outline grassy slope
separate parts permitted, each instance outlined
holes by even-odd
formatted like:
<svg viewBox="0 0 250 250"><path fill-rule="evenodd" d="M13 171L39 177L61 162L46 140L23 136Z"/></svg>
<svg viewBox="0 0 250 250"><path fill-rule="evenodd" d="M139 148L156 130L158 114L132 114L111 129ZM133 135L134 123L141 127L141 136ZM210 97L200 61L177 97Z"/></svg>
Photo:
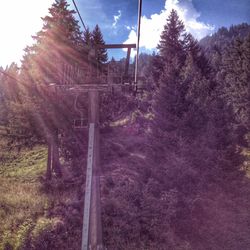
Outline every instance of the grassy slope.
<svg viewBox="0 0 250 250"><path fill-rule="evenodd" d="M64 204L70 201L72 196L72 188L64 189L60 186L54 187L50 191L44 190L44 186L39 180L45 171L47 156L47 149L42 146L38 146L31 150L24 150L19 153L1 152L2 160L0 164L0 249L50 249L49 245L48 235L52 235L52 238L61 237L63 238L71 228L67 228L62 214L58 210L64 210ZM63 235L56 235L55 232L60 229ZM72 247L66 249L78 249L73 242Z"/></svg>
<svg viewBox="0 0 250 250"><path fill-rule="evenodd" d="M0 202L0 250L8 243L16 248L21 244L22 238L25 238L25 231L29 229L39 216L43 216L46 206L48 206L49 199L46 195L41 193L39 189L40 185L37 178L45 171L46 151L44 147L37 147L30 151L24 151L19 154L15 153L9 154L6 151L5 163L1 163L0 170L0 194L1 192Z"/></svg>
<svg viewBox="0 0 250 250"><path fill-rule="evenodd" d="M40 146L30 150L26 150L19 153L1 152L5 163L0 163L0 250L9 245L14 249L24 249L25 245L29 244L27 249L55 249L55 246L47 245L43 241L42 245L36 240L40 238L50 241L42 234L45 229L49 232L51 238L59 242L56 249L61 249L62 242L66 249L79 249L81 233L82 207L77 211L64 204L70 202L77 189L68 187L58 188L51 192L44 192L43 187L39 180L45 169L47 154L45 147ZM103 171L102 182L102 203L105 214L104 223L104 240L111 250L119 245L121 250L126 245L133 249L139 249L136 243L140 236L134 224L140 228L137 216L141 214L133 204L135 196L142 183L137 182L145 175L145 160L144 141L143 137L137 136L128 128L114 128L111 134L103 135L102 140L103 147L109 149L102 156L102 167ZM233 199L225 194L217 194L212 189L210 206L206 206L211 214L211 218L217 217L218 229L214 229L214 219L205 221L204 227L200 227L203 236L211 232L221 236L230 232L229 237L225 235L221 238L229 238L233 241L229 245L236 244L238 247L237 241L242 237L241 241L249 238L245 234L250 230L246 230L247 206L243 206L246 199L241 195ZM122 198L123 203L116 203ZM245 152L249 157L249 150ZM241 193L248 193L245 189ZM249 167L247 176L250 176ZM144 247L140 249L152 249ZM113 212L110 215L110 208Z"/></svg>

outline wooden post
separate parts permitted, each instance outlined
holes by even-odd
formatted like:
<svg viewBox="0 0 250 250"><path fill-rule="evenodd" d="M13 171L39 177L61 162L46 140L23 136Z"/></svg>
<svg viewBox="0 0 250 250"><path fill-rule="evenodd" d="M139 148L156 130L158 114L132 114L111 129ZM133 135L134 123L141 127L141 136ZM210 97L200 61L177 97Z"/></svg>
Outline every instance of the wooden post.
<svg viewBox="0 0 250 250"><path fill-rule="evenodd" d="M52 170L56 175L56 176L61 178L62 176L62 171L59 156L59 141L58 134L58 130L57 128L53 134L52 141Z"/></svg>
<svg viewBox="0 0 250 250"><path fill-rule="evenodd" d="M48 148L48 154L47 163L46 178L47 180L51 180L52 174L52 161L51 163L52 159L52 145L50 141L47 142Z"/></svg>
<svg viewBox="0 0 250 250"><path fill-rule="evenodd" d="M127 53L126 63L125 68L124 76L126 79L126 81L128 77L128 73L130 61L131 48L128 48Z"/></svg>

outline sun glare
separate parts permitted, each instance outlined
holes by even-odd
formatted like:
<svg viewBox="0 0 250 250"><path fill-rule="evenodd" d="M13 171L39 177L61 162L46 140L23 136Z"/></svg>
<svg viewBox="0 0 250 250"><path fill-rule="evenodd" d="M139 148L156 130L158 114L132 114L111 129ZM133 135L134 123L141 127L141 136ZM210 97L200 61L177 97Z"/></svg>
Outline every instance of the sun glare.
<svg viewBox="0 0 250 250"><path fill-rule="evenodd" d="M28 45L32 44L33 41L31 36L36 34L42 27L42 23L41 17L45 16L48 12L48 8L50 7L54 0L21 0L1 0L0 13L0 56L0 66L4 67L14 62L19 63L22 57L23 53L23 49Z"/></svg>

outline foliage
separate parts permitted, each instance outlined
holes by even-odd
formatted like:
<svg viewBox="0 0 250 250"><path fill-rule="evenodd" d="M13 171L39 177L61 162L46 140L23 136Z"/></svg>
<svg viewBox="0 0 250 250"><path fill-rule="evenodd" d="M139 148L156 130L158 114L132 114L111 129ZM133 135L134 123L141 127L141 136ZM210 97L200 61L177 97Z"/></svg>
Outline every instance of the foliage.
<svg viewBox="0 0 250 250"><path fill-rule="evenodd" d="M175 10L172 10L168 18L167 17L167 22L164 26L164 29L161 35L158 47L160 55L164 63L168 63L175 57L182 58L183 56L183 51L182 47L183 47L185 43L185 39L183 39L185 36L185 30L183 22L181 21L180 20Z"/></svg>
<svg viewBox="0 0 250 250"><path fill-rule="evenodd" d="M192 227L192 217L191 212L194 201L200 197L205 200L210 186L218 186L224 191L230 189L232 182L239 182L245 173L239 172L244 159L241 155L238 147L239 139L244 137L244 131L235 130L235 116L232 111L231 107L221 95L216 85L216 81L208 62L197 42L189 35L184 33L184 28L176 13L172 11L162 34L159 46L159 55L160 63L159 85L154 96L153 112L154 116L152 122L150 139L152 143L149 155L156 170L152 170L156 180L162 185L159 189L167 193L171 190L176 190L176 196L177 202L174 207L175 215L170 217L168 223L174 222L173 229L176 236L195 245L199 227ZM207 217L207 212L202 211L203 216Z"/></svg>
<svg viewBox="0 0 250 250"><path fill-rule="evenodd" d="M92 39L93 45L94 47L100 45L105 45L104 39L99 26L97 24L92 32ZM100 48L96 49L96 60L100 63L104 63L108 60L107 51L105 48Z"/></svg>
<svg viewBox="0 0 250 250"><path fill-rule="evenodd" d="M93 45L92 42L93 42L92 39L92 34L89 29L88 27L83 33L83 42L85 46L89 51L92 45Z"/></svg>
<svg viewBox="0 0 250 250"><path fill-rule="evenodd" d="M232 26L228 28L224 27L219 28L218 31L211 36L208 36L204 38L200 41L200 45L203 47L206 54L215 70L217 70L220 65L221 61L221 57L224 52L233 41L233 40L238 39L244 39L249 34L250 30L250 25L246 23L241 23L243 24L236 25L232 25Z"/></svg>
<svg viewBox="0 0 250 250"><path fill-rule="evenodd" d="M248 118L249 100L249 91L250 69L249 65L250 57L250 35L243 40L237 39L226 49L222 57L221 70L217 73L217 78L223 97L226 101L228 105L232 105L235 116L239 123L244 126L248 127L248 123L249 117Z"/></svg>
<svg viewBox="0 0 250 250"><path fill-rule="evenodd" d="M34 38L36 43L32 47L27 47L22 66L22 73L21 77L27 81L26 87L31 100L28 106L30 109L31 119L34 120L39 131L43 133L43 137L47 138L49 133L54 133L52 132L59 128L65 129L72 125L66 122L72 122L72 105L71 96L64 95L63 92L55 92L54 88L47 85L51 82L59 83L62 72L61 66L67 62L68 65L73 65L83 59L83 48L81 34L78 24L73 15L74 11L68 9L67 1L59 0L54 3L50 9L50 15L43 18L44 24L43 28Z"/></svg>
<svg viewBox="0 0 250 250"><path fill-rule="evenodd" d="M30 236L30 249L52 249L53 247L57 248L61 246L60 242L57 242L55 231L56 227L58 227L58 225L62 225L63 223L60 219L56 218L51 219L47 218L39 218L36 223L36 224L33 229Z"/></svg>

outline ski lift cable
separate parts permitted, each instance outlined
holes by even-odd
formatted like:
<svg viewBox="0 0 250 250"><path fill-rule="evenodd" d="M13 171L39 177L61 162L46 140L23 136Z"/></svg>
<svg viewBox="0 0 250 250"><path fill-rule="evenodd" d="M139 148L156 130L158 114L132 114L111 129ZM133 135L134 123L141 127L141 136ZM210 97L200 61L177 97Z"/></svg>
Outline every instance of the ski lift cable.
<svg viewBox="0 0 250 250"><path fill-rule="evenodd" d="M79 17L84 29L85 29L86 32L87 30L87 29L84 23L80 13L76 4L74 0L72 0L73 3L77 12Z"/></svg>
<svg viewBox="0 0 250 250"><path fill-rule="evenodd" d="M138 0L138 18L137 33L137 37L136 54L135 71L135 83L137 83L138 77L138 65L139 55L139 51L140 35L140 30L141 22L142 6L142 0Z"/></svg>

